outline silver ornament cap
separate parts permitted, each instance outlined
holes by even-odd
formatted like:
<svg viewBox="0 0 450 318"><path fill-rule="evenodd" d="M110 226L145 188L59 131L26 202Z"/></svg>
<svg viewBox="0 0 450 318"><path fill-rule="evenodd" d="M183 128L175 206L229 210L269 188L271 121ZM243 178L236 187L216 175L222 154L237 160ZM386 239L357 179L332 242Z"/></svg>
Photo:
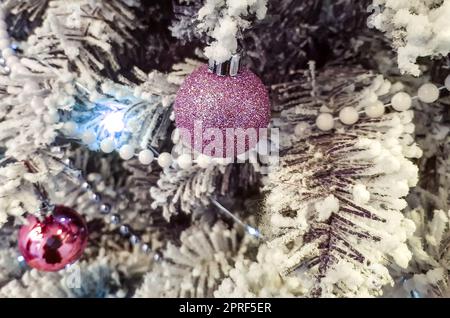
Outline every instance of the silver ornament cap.
<svg viewBox="0 0 450 318"><path fill-rule="evenodd" d="M208 66L210 71L215 74L221 76L235 76L239 73L240 69L240 67L241 55L238 53L234 53L229 59L224 62L219 63L212 59L209 60Z"/></svg>

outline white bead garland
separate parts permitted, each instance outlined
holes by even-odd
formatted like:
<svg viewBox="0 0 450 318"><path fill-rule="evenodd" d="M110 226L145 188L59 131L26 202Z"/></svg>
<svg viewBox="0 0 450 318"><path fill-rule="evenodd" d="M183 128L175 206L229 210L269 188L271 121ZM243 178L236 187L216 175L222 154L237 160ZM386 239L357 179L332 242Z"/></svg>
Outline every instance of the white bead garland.
<svg viewBox="0 0 450 318"><path fill-rule="evenodd" d="M177 159L177 163L180 168L183 169L189 169L192 165L192 161L191 154L181 154Z"/></svg>
<svg viewBox="0 0 450 318"><path fill-rule="evenodd" d="M93 131L88 130L83 133L81 137L82 142L88 145L93 143L95 141L96 137Z"/></svg>
<svg viewBox="0 0 450 318"><path fill-rule="evenodd" d="M405 111L409 109L410 108L412 104L412 100L410 95L404 92L398 92L392 97L391 102L393 108L398 111Z"/></svg>
<svg viewBox="0 0 450 318"><path fill-rule="evenodd" d="M351 125L357 122L359 118L359 114L358 113L354 107L347 106L342 109L341 110L339 113L339 118L342 123L347 125Z"/></svg>
<svg viewBox="0 0 450 318"><path fill-rule="evenodd" d="M105 153L110 153L114 151L115 150L115 146L114 141L112 138L105 138L107 139L103 139L100 144L100 149Z"/></svg>
<svg viewBox="0 0 450 318"><path fill-rule="evenodd" d="M316 119L316 124L319 129L323 131L328 131L334 128L334 120L332 115L328 113L321 113Z"/></svg>
<svg viewBox="0 0 450 318"><path fill-rule="evenodd" d="M426 83L421 86L418 91L418 97L422 102L427 103L432 103L438 100L440 92L439 91L438 87L435 85L430 83Z"/></svg>
<svg viewBox="0 0 450 318"><path fill-rule="evenodd" d="M197 157L196 161L197 165L201 168L206 169L211 163L211 157L208 156L203 154L201 154Z"/></svg>
<svg viewBox="0 0 450 318"><path fill-rule="evenodd" d="M163 168L167 168L170 167L173 161L171 154L166 152L164 152L159 155L157 160L159 165Z"/></svg>
<svg viewBox="0 0 450 318"><path fill-rule="evenodd" d="M75 135L77 127L75 122L71 121L67 121L69 122L65 122L63 126L63 129L67 135L71 136Z"/></svg>
<svg viewBox="0 0 450 318"><path fill-rule="evenodd" d="M383 104L378 98L377 94L364 93L359 103L358 107L364 107L365 114L370 118L374 118L381 117L384 113L386 107L391 106L395 110L401 112L410 109L412 105L412 100L416 98L425 103L432 103L438 100L440 96L440 90L446 88L450 91L450 75L448 75L445 80L444 86L439 87L434 84L430 83L423 84L418 90L417 96L411 97L407 92L399 92L400 89L403 89L403 84L398 82L393 85L387 85L382 91L386 93L388 90L392 93L397 92L392 96L390 104ZM359 112L355 107L347 106L340 110L338 118L344 125L351 125L357 122L359 118ZM333 129L335 124L334 123L335 118L329 113L320 113L316 119L316 125L319 130L326 131ZM298 136L302 136L307 128L303 123L298 123L294 129L294 133Z"/></svg>
<svg viewBox="0 0 450 318"><path fill-rule="evenodd" d="M382 116L383 115L385 111L385 107L383 103L382 102L378 100L378 101L367 106L366 105L365 111L366 115L370 118L377 118Z"/></svg>
<svg viewBox="0 0 450 318"><path fill-rule="evenodd" d="M450 91L450 75L448 75L445 80L445 85L446 89Z"/></svg>
<svg viewBox="0 0 450 318"><path fill-rule="evenodd" d="M152 151L148 149L147 149L140 151L138 156L138 160L139 160L141 164L147 165L151 163L154 159L154 155Z"/></svg>
<svg viewBox="0 0 450 318"><path fill-rule="evenodd" d="M134 147L128 144L126 144L120 147L119 152L120 157L124 160L128 160L132 158L134 155Z"/></svg>

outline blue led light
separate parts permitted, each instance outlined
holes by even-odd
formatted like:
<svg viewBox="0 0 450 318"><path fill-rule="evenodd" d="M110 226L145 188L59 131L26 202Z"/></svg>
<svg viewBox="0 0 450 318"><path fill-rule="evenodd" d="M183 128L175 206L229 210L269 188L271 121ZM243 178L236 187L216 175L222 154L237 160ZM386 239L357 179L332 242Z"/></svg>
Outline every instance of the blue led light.
<svg viewBox="0 0 450 318"><path fill-rule="evenodd" d="M73 129L76 133L74 137L80 139L85 132L90 132L95 136L95 140L87 145L91 150L99 150L101 142L106 139L112 140L116 149L120 149L122 145L128 144L136 148L142 145L148 146L149 145L157 146L157 141L153 140L156 137L160 139L162 135L159 129L167 129L170 122L170 115L171 111L170 107L162 107L162 97L158 95L153 95L145 100L134 96L132 91L120 85L116 85L121 94L115 96L100 91L92 92L85 89L83 85L76 85L77 89L77 93L75 96L75 103L71 109L60 113L61 122L74 122L77 129Z"/></svg>
<svg viewBox="0 0 450 318"><path fill-rule="evenodd" d="M122 111L118 111L116 112L112 112L107 114L102 121L102 123L105 129L111 134L118 133L123 131L125 127L124 120L124 112Z"/></svg>

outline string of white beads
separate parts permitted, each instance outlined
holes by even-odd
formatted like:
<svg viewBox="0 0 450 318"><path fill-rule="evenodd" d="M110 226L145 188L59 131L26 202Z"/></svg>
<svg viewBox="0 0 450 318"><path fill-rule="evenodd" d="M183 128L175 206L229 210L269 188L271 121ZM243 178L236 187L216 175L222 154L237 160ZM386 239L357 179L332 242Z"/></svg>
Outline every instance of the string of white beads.
<svg viewBox="0 0 450 318"><path fill-rule="evenodd" d="M438 100L439 96L439 88L435 85L431 83L426 83L421 86L418 91L418 97L422 102L427 103L432 103Z"/></svg>
<svg viewBox="0 0 450 318"><path fill-rule="evenodd" d="M398 92L392 97L391 102L393 108L398 111L405 111L409 109L411 107L412 103L412 99L409 94L408 94L404 92Z"/></svg>
<svg viewBox="0 0 450 318"><path fill-rule="evenodd" d="M17 74L26 73L27 69L22 65L19 59L15 54L14 50L11 48L11 44L7 28L7 23L4 21L5 17L5 13L3 9L4 8L0 8L0 47L1 53L6 65L9 69L11 78L15 77Z"/></svg>
<svg viewBox="0 0 450 318"><path fill-rule="evenodd" d="M171 166L173 161L171 154L166 152L162 152L164 153L159 154L157 161L160 166L164 169L165 168L167 168Z"/></svg>
<svg viewBox="0 0 450 318"><path fill-rule="evenodd" d="M147 165L151 163L154 159L154 155L152 151L148 149L147 149L140 151L138 156L138 160L139 160L141 164Z"/></svg>
<svg viewBox="0 0 450 318"><path fill-rule="evenodd" d="M385 106L384 105L381 101L377 100L377 101L367 106L366 105L365 111L366 115L370 118L376 118L380 117L384 114L385 110Z"/></svg>
<svg viewBox="0 0 450 318"><path fill-rule="evenodd" d="M211 159L210 157L203 154L201 154L196 158L196 162L199 167L204 169L208 168L208 167L211 163Z"/></svg>
<svg viewBox="0 0 450 318"><path fill-rule="evenodd" d="M446 77L445 82L445 86L448 91L450 91L450 75Z"/></svg>
<svg viewBox="0 0 450 318"><path fill-rule="evenodd" d="M359 118L359 114L358 113L354 107L347 106L347 107L342 108L340 112L339 113L339 118L342 123L347 125L351 125L357 122Z"/></svg>
<svg viewBox="0 0 450 318"><path fill-rule="evenodd" d="M187 154L182 154L177 158L177 162L178 166L182 169L189 169L192 165L192 161L191 154L189 154L185 153Z"/></svg>
<svg viewBox="0 0 450 318"><path fill-rule="evenodd" d="M114 151L115 149L114 140L111 138L104 138L100 143L100 149L105 153L110 153Z"/></svg>
<svg viewBox="0 0 450 318"><path fill-rule="evenodd" d="M334 128L334 120L332 115L328 113L320 113L316 120L316 124L319 129L323 131L328 131Z"/></svg>
<svg viewBox="0 0 450 318"><path fill-rule="evenodd" d="M126 144L120 147L119 152L120 157L124 160L128 160L132 158L134 155L134 147L128 144Z"/></svg>
<svg viewBox="0 0 450 318"><path fill-rule="evenodd" d="M380 117L384 114L386 106L392 106L393 109L400 112L405 111L411 108L413 98L407 92L397 92L391 99L391 104L384 104L378 100L375 93L373 99L365 99L365 103L364 113L370 118L375 118ZM416 98L425 103L432 103L437 101L440 96L440 90L446 87L450 92L450 74L445 80L445 86L440 88L434 84L430 83L423 84L418 90ZM341 109L339 113L339 119L342 124L349 125L356 123L359 119L359 113L354 107L348 106ZM320 113L316 119L316 125L319 130L328 131L334 128L334 117L329 113ZM293 132L298 136L302 136L307 128L307 123L297 123Z"/></svg>

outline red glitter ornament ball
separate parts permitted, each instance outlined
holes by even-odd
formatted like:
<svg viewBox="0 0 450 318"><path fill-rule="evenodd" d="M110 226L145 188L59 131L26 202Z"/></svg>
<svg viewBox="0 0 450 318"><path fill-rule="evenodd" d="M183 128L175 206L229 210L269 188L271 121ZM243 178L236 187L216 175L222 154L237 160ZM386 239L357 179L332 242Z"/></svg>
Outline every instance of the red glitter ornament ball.
<svg viewBox="0 0 450 318"><path fill-rule="evenodd" d="M209 156L225 158L233 157L247 151L255 146L262 135L262 129L266 129L270 120L270 102L266 87L256 75L247 69L243 69L235 76L219 76L209 71L207 65L200 67L187 77L178 91L174 105L175 119L176 125L180 132L180 136L183 143L199 152Z"/></svg>
<svg viewBox="0 0 450 318"><path fill-rule="evenodd" d="M79 259L87 244L88 232L86 224L84 220L75 210L61 205L54 206L53 214L48 216L42 221L31 215L27 218L28 224L22 226L19 232L19 249L21 253L28 265L39 270L46 271L57 271L74 262Z"/></svg>

